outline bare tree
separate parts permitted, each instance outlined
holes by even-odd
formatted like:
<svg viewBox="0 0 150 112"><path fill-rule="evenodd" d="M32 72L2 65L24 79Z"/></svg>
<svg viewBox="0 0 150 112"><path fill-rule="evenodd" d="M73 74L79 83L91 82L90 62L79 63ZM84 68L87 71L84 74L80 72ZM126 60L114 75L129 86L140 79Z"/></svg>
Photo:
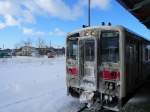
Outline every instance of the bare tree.
<svg viewBox="0 0 150 112"><path fill-rule="evenodd" d="M21 45L24 46L26 46L31 47L33 42L32 41L29 37L27 40L25 40L21 41Z"/></svg>
<svg viewBox="0 0 150 112"><path fill-rule="evenodd" d="M18 49L22 46L21 45L20 43L16 43L14 47L16 48L14 49Z"/></svg>
<svg viewBox="0 0 150 112"><path fill-rule="evenodd" d="M37 43L37 47L40 48L46 48L47 45L46 44L45 40L41 39L43 38L38 38Z"/></svg>

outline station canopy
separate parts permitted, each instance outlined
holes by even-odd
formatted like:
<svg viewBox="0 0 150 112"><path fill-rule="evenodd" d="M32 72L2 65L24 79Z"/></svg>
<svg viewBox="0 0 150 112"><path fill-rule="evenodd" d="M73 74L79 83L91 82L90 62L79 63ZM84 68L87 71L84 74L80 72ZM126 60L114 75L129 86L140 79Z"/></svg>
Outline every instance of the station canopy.
<svg viewBox="0 0 150 112"><path fill-rule="evenodd" d="M150 29L150 0L116 0L126 9L133 15L142 23L149 29Z"/></svg>

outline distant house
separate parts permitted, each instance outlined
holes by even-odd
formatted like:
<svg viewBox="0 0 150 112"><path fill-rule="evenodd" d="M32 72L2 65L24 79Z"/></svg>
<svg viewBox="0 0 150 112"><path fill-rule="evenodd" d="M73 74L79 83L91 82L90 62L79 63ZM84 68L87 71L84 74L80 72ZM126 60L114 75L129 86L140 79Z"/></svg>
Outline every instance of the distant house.
<svg viewBox="0 0 150 112"><path fill-rule="evenodd" d="M21 56L22 54L21 49L13 49L12 51L12 55L15 56Z"/></svg>
<svg viewBox="0 0 150 112"><path fill-rule="evenodd" d="M25 47L21 47L22 56L31 56L32 52L32 47L28 46L23 46Z"/></svg>
<svg viewBox="0 0 150 112"><path fill-rule="evenodd" d="M36 49L36 48L29 46L24 46L18 49L14 49L13 51L13 55L18 56L39 56L39 53Z"/></svg>

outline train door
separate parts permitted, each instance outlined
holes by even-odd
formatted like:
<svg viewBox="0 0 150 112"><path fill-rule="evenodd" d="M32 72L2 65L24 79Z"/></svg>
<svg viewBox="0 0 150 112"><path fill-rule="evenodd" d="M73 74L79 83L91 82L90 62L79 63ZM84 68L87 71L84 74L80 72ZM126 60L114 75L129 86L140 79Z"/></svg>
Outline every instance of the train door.
<svg viewBox="0 0 150 112"><path fill-rule="evenodd" d="M84 90L96 91L97 82L96 81L96 76L97 76L95 71L96 71L97 68L96 67L96 42L95 38L91 38L87 37L89 38L81 38L79 41L79 58L80 68L79 66L80 70L80 87Z"/></svg>

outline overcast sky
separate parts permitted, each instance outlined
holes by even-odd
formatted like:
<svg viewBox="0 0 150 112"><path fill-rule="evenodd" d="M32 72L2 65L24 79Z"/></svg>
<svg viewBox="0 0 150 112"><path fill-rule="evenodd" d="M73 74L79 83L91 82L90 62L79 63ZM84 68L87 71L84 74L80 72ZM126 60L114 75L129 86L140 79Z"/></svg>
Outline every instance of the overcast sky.
<svg viewBox="0 0 150 112"><path fill-rule="evenodd" d="M2 47L4 43L6 48L10 47L13 48L15 44L21 42L19 41L30 39L35 43L38 38L42 38L47 41L48 44L51 40L52 45L57 46L64 46L65 44L65 40L67 32L70 32L76 29L81 28L83 24L87 24L87 4L88 0L0 0L0 47ZM146 29L146 27L141 24L137 19L130 14L121 6L115 1L117 0L90 0L92 1L91 16L91 24L94 25L100 25L102 21L106 22L110 22L114 25L122 25L140 34L147 38L150 38L150 31Z"/></svg>

